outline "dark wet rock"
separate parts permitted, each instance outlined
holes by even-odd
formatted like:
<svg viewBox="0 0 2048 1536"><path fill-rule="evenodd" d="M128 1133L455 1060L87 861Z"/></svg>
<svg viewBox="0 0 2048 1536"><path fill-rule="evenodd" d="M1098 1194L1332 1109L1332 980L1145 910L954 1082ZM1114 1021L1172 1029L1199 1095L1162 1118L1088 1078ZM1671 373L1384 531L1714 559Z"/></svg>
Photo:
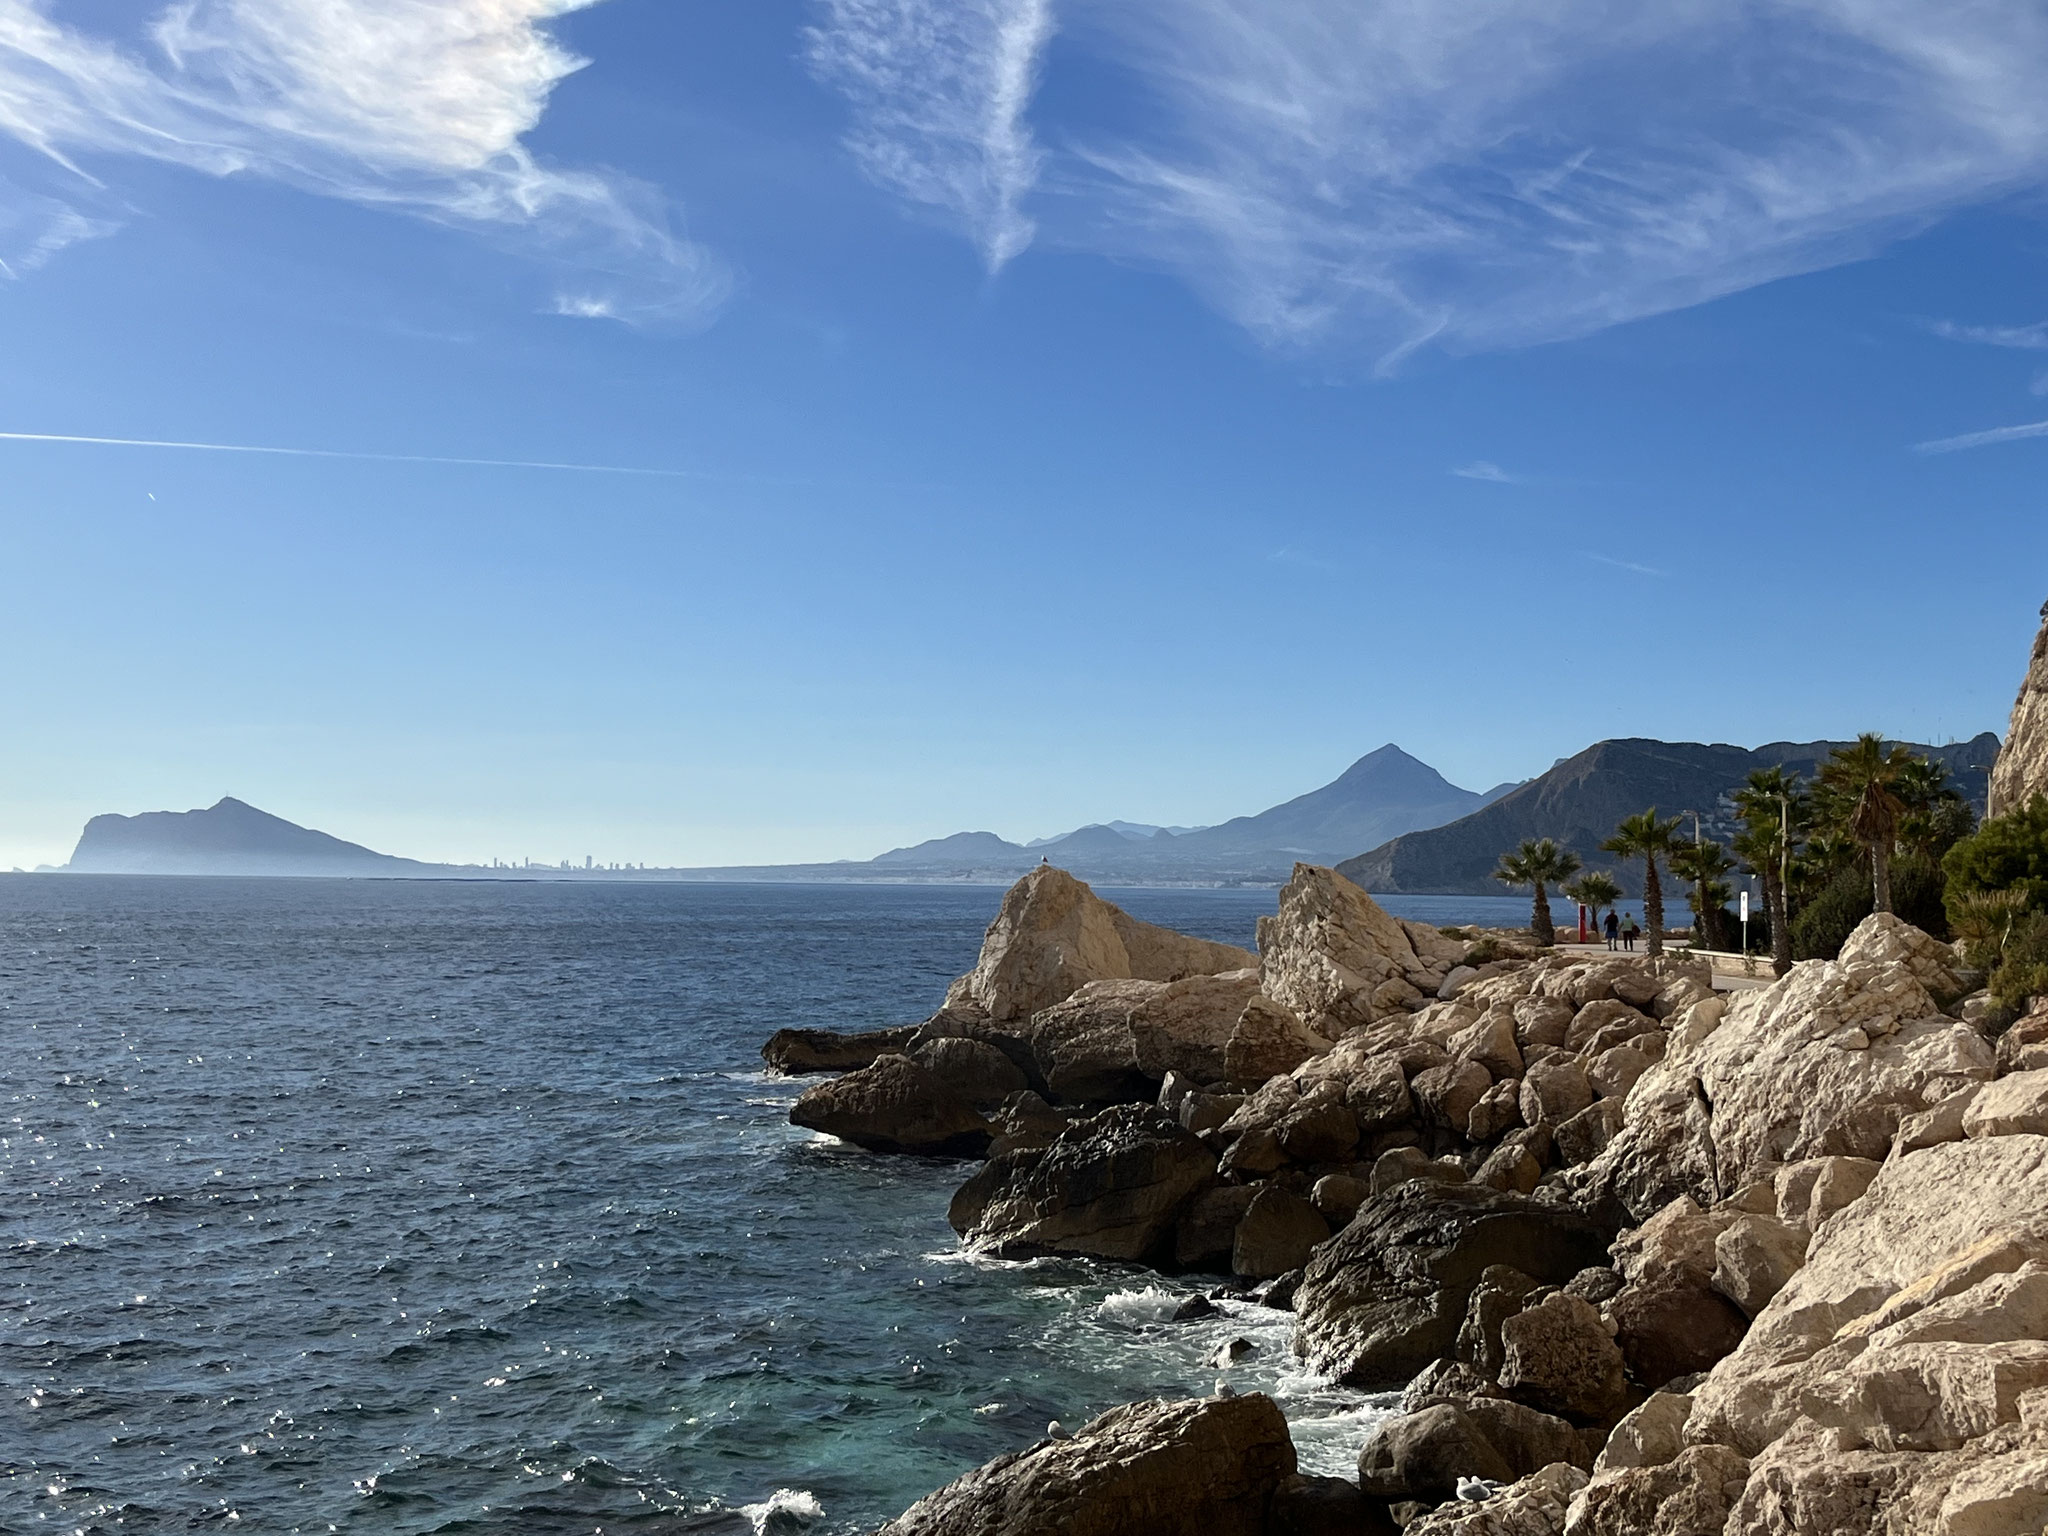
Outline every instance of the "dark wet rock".
<svg viewBox="0 0 2048 1536"><path fill-rule="evenodd" d="M1538 1288L1538 1281L1511 1266L1499 1265L1484 1270L1472 1291L1455 1344L1455 1359L1471 1367L1484 1380L1497 1383L1504 1360L1501 1326L1506 1320L1521 1311L1530 1293Z"/></svg>
<svg viewBox="0 0 2048 1536"><path fill-rule="evenodd" d="M1371 1199L1344 1230L1319 1248L1306 1268L1295 1306L1300 1319L1295 1348L1318 1369L1359 1387L1396 1388L1438 1357L1450 1354L1482 1272L1495 1265L1512 1267L1545 1284L1559 1284L1606 1259L1609 1232L1578 1212L1477 1186L1409 1182Z"/></svg>
<svg viewBox="0 0 2048 1536"><path fill-rule="evenodd" d="M1237 1227L1232 1248L1232 1272L1248 1278L1267 1279L1304 1267L1316 1245L1329 1239L1329 1225L1308 1200L1271 1184L1258 1191Z"/></svg>
<svg viewBox="0 0 2048 1536"><path fill-rule="evenodd" d="M1709 1370L1743 1341L1749 1323L1739 1309L1711 1288L1678 1271L1659 1271L1627 1285L1603 1304L1602 1311L1616 1326L1616 1340L1634 1380L1645 1388L1656 1390L1678 1378Z"/></svg>
<svg viewBox="0 0 2048 1536"><path fill-rule="evenodd" d="M1066 1438L1041 1442L1027 1451L998 1458L923 1499L882 1531L881 1536L1262 1536L1280 1486L1296 1472L1296 1456L1279 1407L1262 1394L1223 1398L1142 1402L1116 1407Z"/></svg>
<svg viewBox="0 0 2048 1536"><path fill-rule="evenodd" d="M1373 1192L1368 1180L1345 1174L1330 1174L1318 1179L1311 1189L1311 1202L1334 1230L1348 1223L1357 1210Z"/></svg>
<svg viewBox="0 0 2048 1536"><path fill-rule="evenodd" d="M970 1242L1009 1257L1068 1253L1135 1262L1172 1261L1175 1225L1194 1198L1214 1181L1217 1162L1207 1147L1152 1105L1114 1107L1075 1123L1043 1149L1021 1149L996 1155L956 1193L947 1216L957 1232Z"/></svg>
<svg viewBox="0 0 2048 1536"><path fill-rule="evenodd" d="M920 1026L905 1027L845 1033L822 1029L790 1028L776 1031L762 1047L761 1056L770 1068L790 1075L851 1072L869 1066L881 1055L907 1050Z"/></svg>
<svg viewBox="0 0 2048 1536"><path fill-rule="evenodd" d="M1174 1243L1174 1263L1180 1269L1230 1272L1237 1227L1262 1186L1254 1185L1222 1185L1208 1188L1194 1198L1177 1222Z"/></svg>
<svg viewBox="0 0 2048 1536"><path fill-rule="evenodd" d="M1276 1489L1267 1522L1265 1536L1396 1536L1396 1528L1381 1504L1367 1499L1349 1479L1297 1475L1284 1479Z"/></svg>
<svg viewBox="0 0 2048 1536"><path fill-rule="evenodd" d="M1187 1298L1178 1305L1169 1320L1173 1322L1187 1322L1203 1320L1221 1315L1221 1310L1206 1296L1197 1294Z"/></svg>
<svg viewBox="0 0 2048 1536"><path fill-rule="evenodd" d="M986 1152L992 1139L992 1128L969 1102L924 1067L904 1055L879 1056L871 1065L807 1089L790 1111L790 1123L837 1137L873 1151L933 1155L972 1156Z"/></svg>
<svg viewBox="0 0 2048 1536"><path fill-rule="evenodd" d="M1207 1358L1205 1363L1214 1367L1229 1367L1258 1353L1258 1346L1251 1340L1240 1336L1232 1338L1217 1346Z"/></svg>

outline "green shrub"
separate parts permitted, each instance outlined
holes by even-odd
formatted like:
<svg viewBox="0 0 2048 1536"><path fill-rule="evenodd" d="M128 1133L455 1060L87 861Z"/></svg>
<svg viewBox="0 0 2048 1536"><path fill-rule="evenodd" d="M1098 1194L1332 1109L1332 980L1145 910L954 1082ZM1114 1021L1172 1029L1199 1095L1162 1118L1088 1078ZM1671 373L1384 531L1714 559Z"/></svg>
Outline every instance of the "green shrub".
<svg viewBox="0 0 2048 1536"><path fill-rule="evenodd" d="M1954 919L1970 898L1983 893L2017 890L2024 893L2024 906L2033 911L2048 911L2048 795L2037 795L2026 807L1985 823L1975 833L1958 841L1943 859L1950 916Z"/></svg>
<svg viewBox="0 0 2048 1536"><path fill-rule="evenodd" d="M1990 979L1989 988L1995 1003L2014 1013L2024 1011L2030 998L2048 996L2048 913L2030 912L2017 923L2003 948L2003 954Z"/></svg>
<svg viewBox="0 0 2048 1536"><path fill-rule="evenodd" d="M1795 959L1834 959L1856 926L1875 909L1871 880L1865 871L1853 865L1837 872L1818 892L1802 902L1792 914L1791 926Z"/></svg>
<svg viewBox="0 0 2048 1536"><path fill-rule="evenodd" d="M1464 963L1475 967L1482 966L1502 957L1502 948L1498 939L1492 935L1486 935L1471 945L1465 956Z"/></svg>

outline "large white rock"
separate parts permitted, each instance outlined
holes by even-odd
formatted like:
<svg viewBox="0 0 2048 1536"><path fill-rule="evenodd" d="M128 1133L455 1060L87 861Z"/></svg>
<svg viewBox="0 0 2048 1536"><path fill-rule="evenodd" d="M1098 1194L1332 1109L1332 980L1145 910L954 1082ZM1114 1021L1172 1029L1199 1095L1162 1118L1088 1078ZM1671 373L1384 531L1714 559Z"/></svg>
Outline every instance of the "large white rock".
<svg viewBox="0 0 2048 1536"><path fill-rule="evenodd" d="M1170 1070L1199 1083L1216 1083L1228 1077L1227 1050L1238 1022L1257 987L1257 973L1250 968L1221 974L1193 976L1170 982L1125 979L1088 982L1060 1002L1035 1014L1023 1031L1049 1088L1059 1098L1083 1101L1108 1101L1148 1094Z"/></svg>
<svg viewBox="0 0 2048 1536"><path fill-rule="evenodd" d="M1134 919L1064 871L1044 865L1018 881L1008 892L986 933L976 968L954 982L946 997L946 1008L976 1009L997 1022L1023 1019L1062 1001L1088 982L1123 979L1165 982L1191 976L1212 975L1254 967L1258 958L1243 949L1184 935Z"/></svg>
<svg viewBox="0 0 2048 1536"><path fill-rule="evenodd" d="M1433 997L1446 976L1447 966L1418 954L1408 926L1388 914L1360 888L1329 868L1298 863L1288 884L1280 892L1278 913L1258 921L1263 994L1291 1009L1307 1026L1333 1040L1355 1025L1371 1023L1379 1015L1372 1002L1373 993L1390 980L1403 979L1420 992Z"/></svg>

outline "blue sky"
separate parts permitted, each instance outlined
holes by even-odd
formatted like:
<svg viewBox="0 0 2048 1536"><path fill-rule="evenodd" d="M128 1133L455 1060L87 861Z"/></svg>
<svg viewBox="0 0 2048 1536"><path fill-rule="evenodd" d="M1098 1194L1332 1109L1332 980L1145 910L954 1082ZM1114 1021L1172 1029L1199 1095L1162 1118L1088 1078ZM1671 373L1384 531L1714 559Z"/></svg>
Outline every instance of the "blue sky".
<svg viewBox="0 0 2048 1536"><path fill-rule="evenodd" d="M0 439L0 866L62 860L87 815L246 799L299 821L421 858L568 857L695 863L853 856L970 826L1025 838L1108 817L1204 824L1303 792L1391 738L1472 788L1527 775L1605 735L1757 742L1877 730L1925 740L2002 729L2048 579L2047 436L1975 437L2048 421L2048 15L2030 1L1779 0L1754 6L1268 0L759 0L743 7L682 0L195 0L161 9L106 0L0 1L0 433L323 450L340 458Z"/></svg>

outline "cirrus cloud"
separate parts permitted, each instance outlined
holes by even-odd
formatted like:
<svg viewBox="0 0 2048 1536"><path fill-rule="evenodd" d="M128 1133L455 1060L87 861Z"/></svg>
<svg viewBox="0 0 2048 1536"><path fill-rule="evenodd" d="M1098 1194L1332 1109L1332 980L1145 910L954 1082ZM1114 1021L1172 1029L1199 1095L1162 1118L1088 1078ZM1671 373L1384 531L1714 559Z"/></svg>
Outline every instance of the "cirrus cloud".
<svg viewBox="0 0 2048 1536"><path fill-rule="evenodd" d="M684 322L705 317L721 301L728 281L718 261L673 229L668 208L653 191L621 178L545 164L525 144L556 85L583 65L550 37L545 24L595 0L181 0L158 11L134 38L91 33L55 20L49 0L0 0L0 130L75 177L71 200L110 202L100 178L116 156L141 156L218 176L251 175L484 233L556 268L579 294L601 281L606 314Z"/></svg>

